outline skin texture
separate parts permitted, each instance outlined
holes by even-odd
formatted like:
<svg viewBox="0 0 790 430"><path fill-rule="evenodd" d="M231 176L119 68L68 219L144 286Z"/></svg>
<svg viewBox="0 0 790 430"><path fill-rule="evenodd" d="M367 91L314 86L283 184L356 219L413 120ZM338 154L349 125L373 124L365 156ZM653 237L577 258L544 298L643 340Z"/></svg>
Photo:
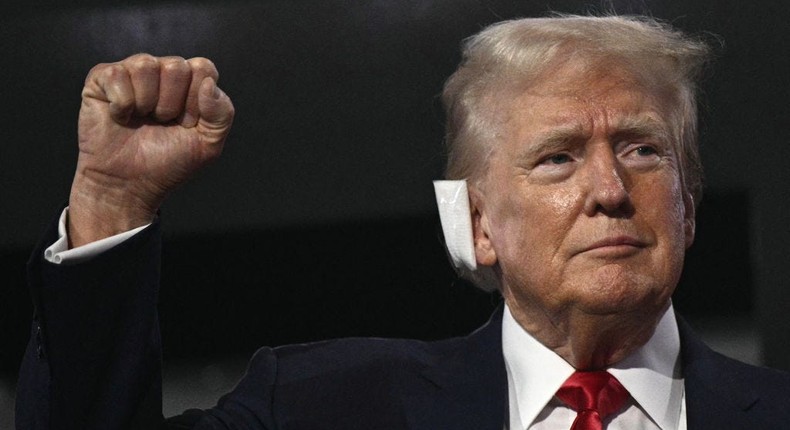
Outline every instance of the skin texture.
<svg viewBox="0 0 790 430"><path fill-rule="evenodd" d="M78 126L79 142L79 157L69 199L68 227L70 246L77 247L151 222L167 193L186 181L198 170L219 156L234 116L234 108L228 96L217 87L218 74L213 62L204 58L156 57L146 54L138 54L115 63L99 64L90 71L84 85Z"/></svg>
<svg viewBox="0 0 790 430"><path fill-rule="evenodd" d="M694 206L681 184L677 156L666 121L671 103L624 73L583 74L571 63L552 73L507 103L500 104L503 118L500 136L490 157L487 172L471 193L477 264L493 266L500 279L503 295L515 318L523 328L578 369L600 369L624 358L648 340L669 302L680 275L685 251L694 239Z"/></svg>

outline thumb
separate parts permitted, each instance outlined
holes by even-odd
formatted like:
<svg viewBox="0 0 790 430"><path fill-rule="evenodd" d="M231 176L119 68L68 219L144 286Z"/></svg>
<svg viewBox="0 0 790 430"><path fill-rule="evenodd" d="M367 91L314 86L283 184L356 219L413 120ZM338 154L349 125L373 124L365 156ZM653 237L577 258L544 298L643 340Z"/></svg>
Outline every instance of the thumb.
<svg viewBox="0 0 790 430"><path fill-rule="evenodd" d="M198 126L214 132L226 132L231 126L235 112L234 107L229 97L216 85L216 81L211 77L205 77L202 82L199 89L198 101L199 117Z"/></svg>

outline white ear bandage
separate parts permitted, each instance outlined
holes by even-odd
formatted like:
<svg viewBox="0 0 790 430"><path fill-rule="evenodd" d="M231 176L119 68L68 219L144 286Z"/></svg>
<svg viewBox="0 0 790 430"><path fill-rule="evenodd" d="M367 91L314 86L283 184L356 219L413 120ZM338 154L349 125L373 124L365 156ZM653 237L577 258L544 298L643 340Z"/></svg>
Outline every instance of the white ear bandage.
<svg viewBox="0 0 790 430"><path fill-rule="evenodd" d="M465 180L438 180L433 181L441 223L447 249L455 267L473 270L477 268L474 245L471 214L467 184Z"/></svg>

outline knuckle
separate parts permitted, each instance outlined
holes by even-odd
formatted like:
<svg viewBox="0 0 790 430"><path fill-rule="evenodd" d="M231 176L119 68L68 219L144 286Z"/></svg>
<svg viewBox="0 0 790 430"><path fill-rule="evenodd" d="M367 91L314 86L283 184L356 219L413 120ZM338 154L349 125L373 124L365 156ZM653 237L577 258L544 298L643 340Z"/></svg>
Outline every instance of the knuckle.
<svg viewBox="0 0 790 430"><path fill-rule="evenodd" d="M130 56L125 60L123 61L128 61L132 62L139 61L157 61L156 57L152 55L147 53L142 52Z"/></svg>
<svg viewBox="0 0 790 430"><path fill-rule="evenodd" d="M168 56L159 57L162 62L184 62L186 61L182 56L172 55Z"/></svg>
<svg viewBox="0 0 790 430"><path fill-rule="evenodd" d="M108 65L101 70L102 74L111 78L119 77L124 75L126 71L122 65L115 63Z"/></svg>
<svg viewBox="0 0 790 430"><path fill-rule="evenodd" d="M209 59L204 57L194 57L187 60L190 64L192 67L203 68L212 68L214 67L214 63Z"/></svg>
<svg viewBox="0 0 790 430"><path fill-rule="evenodd" d="M95 65L88 71L88 76L94 76L101 73L102 71L110 66L110 64L106 63L100 63Z"/></svg>
<svg viewBox="0 0 790 430"><path fill-rule="evenodd" d="M188 72L190 68L185 59L181 57L172 57L165 57L160 60L161 66L163 72L172 73L170 72L181 73Z"/></svg>
<svg viewBox="0 0 790 430"><path fill-rule="evenodd" d="M126 59L123 63L130 71L135 72L147 72L156 70L159 66L159 63L156 57L154 57L148 54L137 54Z"/></svg>
<svg viewBox="0 0 790 430"><path fill-rule="evenodd" d="M93 67L88 74L85 80L85 87L97 85L101 88L102 87L114 85L118 85L128 78L128 75L126 69L118 63L103 63Z"/></svg>
<svg viewBox="0 0 790 430"><path fill-rule="evenodd" d="M91 68L86 76L85 82L88 82L101 76L103 76L111 74L107 72L112 72L112 67L119 67L115 64L105 63L100 63L95 65Z"/></svg>
<svg viewBox="0 0 790 430"><path fill-rule="evenodd" d="M210 59L203 57L195 57L188 60L187 61L189 64L193 71L201 72L209 76L216 78L218 74L215 64Z"/></svg>

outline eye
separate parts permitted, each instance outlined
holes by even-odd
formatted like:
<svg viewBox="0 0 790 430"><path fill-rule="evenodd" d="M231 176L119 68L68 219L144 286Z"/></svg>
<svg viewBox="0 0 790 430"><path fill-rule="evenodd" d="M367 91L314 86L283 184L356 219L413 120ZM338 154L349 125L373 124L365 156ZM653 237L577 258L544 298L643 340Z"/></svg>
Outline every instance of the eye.
<svg viewBox="0 0 790 430"><path fill-rule="evenodd" d="M557 165L564 164L573 161L569 154L555 154L546 158L543 162L544 163L552 164Z"/></svg>
<svg viewBox="0 0 790 430"><path fill-rule="evenodd" d="M663 151L661 147L654 144L638 143L632 143L623 148L621 158L623 162L627 166L638 169L648 169L657 166L662 160Z"/></svg>
<svg viewBox="0 0 790 430"><path fill-rule="evenodd" d="M658 152L654 147L648 146L643 146L637 147L635 151L638 155L643 156L650 156L658 154Z"/></svg>
<svg viewBox="0 0 790 430"><path fill-rule="evenodd" d="M571 152L556 152L549 153L538 159L537 163L532 165L530 172L530 177L535 181L539 183L555 183L566 179L572 175L577 165L578 157Z"/></svg>

